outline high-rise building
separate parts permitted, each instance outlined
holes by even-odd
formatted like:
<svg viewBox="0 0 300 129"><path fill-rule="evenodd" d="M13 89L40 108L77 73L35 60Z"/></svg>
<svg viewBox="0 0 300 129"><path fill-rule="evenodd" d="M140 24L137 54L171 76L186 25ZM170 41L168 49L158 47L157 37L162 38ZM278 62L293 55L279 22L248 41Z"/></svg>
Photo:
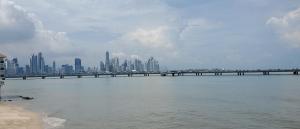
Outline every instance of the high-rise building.
<svg viewBox="0 0 300 129"><path fill-rule="evenodd" d="M66 65L62 65L62 73L68 75L72 74L73 72L73 66L72 65L64 64Z"/></svg>
<svg viewBox="0 0 300 129"><path fill-rule="evenodd" d="M25 68L25 73L26 75L30 75L31 72L30 65L26 65Z"/></svg>
<svg viewBox="0 0 300 129"><path fill-rule="evenodd" d="M12 60L7 60L7 64L6 71L7 76L16 76L17 75L17 71L15 62Z"/></svg>
<svg viewBox="0 0 300 129"><path fill-rule="evenodd" d="M35 75L36 74L38 73L38 61L37 56L33 54L31 57L30 62L31 74Z"/></svg>
<svg viewBox="0 0 300 129"><path fill-rule="evenodd" d="M55 74L56 72L56 63L57 62L53 61L52 66L52 71L53 69L52 73Z"/></svg>
<svg viewBox="0 0 300 129"><path fill-rule="evenodd" d="M5 77L5 66L6 68L5 64L5 60L6 56L5 55L0 53L0 78L2 81Z"/></svg>
<svg viewBox="0 0 300 129"><path fill-rule="evenodd" d="M81 59L79 58L75 58L75 73L81 73L82 72Z"/></svg>
<svg viewBox="0 0 300 129"><path fill-rule="evenodd" d="M106 51L106 57L105 64L106 72L110 72L110 64L109 53L110 52Z"/></svg>
<svg viewBox="0 0 300 129"><path fill-rule="evenodd" d="M44 71L45 66L45 62L43 56L41 52L39 52L38 55L37 59L38 57L37 61L38 61L37 67L39 67L37 69L37 73L42 74L44 74L45 69Z"/></svg>
<svg viewBox="0 0 300 129"><path fill-rule="evenodd" d="M101 62L100 60L100 72L105 72L106 70L105 65L102 60Z"/></svg>
<svg viewBox="0 0 300 129"><path fill-rule="evenodd" d="M147 72L159 72L159 65L158 61L157 61L152 57L150 57L146 63L145 62Z"/></svg>

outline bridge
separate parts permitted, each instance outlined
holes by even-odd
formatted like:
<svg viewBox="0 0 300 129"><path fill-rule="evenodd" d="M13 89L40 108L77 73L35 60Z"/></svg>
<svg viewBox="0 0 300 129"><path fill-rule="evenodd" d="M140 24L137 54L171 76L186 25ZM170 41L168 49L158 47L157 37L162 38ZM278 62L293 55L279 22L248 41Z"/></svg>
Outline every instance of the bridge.
<svg viewBox="0 0 300 129"><path fill-rule="evenodd" d="M12 76L8 76L5 78L20 78L24 80L28 79L29 78L39 78L43 79L50 78L58 78L62 79L66 77L75 77L79 78L86 77L93 77L98 78L102 76L107 77L107 76L112 77L126 76L130 77L137 76L144 76L146 77L151 75L152 76L156 75L157 76L186 76L184 75L205 76L209 75L212 76L233 75L239 76L252 75L276 75L280 74L284 75L288 74L293 75L299 75L300 69L266 69L260 70L262 69L252 70L221 70L215 69L217 70L174 70L163 72L127 72L107 73L91 73L71 74L50 74L32 75Z"/></svg>

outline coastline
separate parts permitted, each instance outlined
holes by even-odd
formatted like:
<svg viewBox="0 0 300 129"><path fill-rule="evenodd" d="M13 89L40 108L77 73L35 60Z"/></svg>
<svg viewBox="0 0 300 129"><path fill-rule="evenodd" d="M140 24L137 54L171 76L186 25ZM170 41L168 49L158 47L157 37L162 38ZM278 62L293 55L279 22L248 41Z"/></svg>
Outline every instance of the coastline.
<svg viewBox="0 0 300 129"><path fill-rule="evenodd" d="M21 107L14 105L9 104L2 102L0 102L0 129L43 129L42 118L36 113L26 110Z"/></svg>

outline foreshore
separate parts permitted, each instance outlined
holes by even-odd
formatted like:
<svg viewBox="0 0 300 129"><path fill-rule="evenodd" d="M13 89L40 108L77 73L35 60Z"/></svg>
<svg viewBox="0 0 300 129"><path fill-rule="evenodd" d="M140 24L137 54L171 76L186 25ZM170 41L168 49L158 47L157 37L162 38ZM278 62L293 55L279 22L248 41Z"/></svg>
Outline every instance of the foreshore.
<svg viewBox="0 0 300 129"><path fill-rule="evenodd" d="M43 129L43 126L41 117L36 113L31 112L26 110L21 107L1 102L0 103L0 129Z"/></svg>

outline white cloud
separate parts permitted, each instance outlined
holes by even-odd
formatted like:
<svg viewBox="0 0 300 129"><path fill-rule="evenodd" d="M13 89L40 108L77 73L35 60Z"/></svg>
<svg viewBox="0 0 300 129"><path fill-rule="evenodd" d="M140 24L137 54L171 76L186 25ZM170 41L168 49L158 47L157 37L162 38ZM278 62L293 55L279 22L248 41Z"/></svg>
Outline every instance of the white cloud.
<svg viewBox="0 0 300 129"><path fill-rule="evenodd" d="M297 9L288 13L281 17L273 17L269 19L266 23L266 24L270 26L279 34L280 38L281 38L289 43L293 46L296 47L300 47L300 8Z"/></svg>
<svg viewBox="0 0 300 129"><path fill-rule="evenodd" d="M163 27L159 27L150 29L139 28L134 31L127 34L126 37L127 38L135 43L139 44L143 46L151 49L152 48L172 48L173 46L168 36L168 27L162 26Z"/></svg>
<svg viewBox="0 0 300 129"><path fill-rule="evenodd" d="M27 11L22 7L9 0L0 0L0 43L1 45L0 50L8 54L11 54L15 56L19 56L24 57L24 55L30 56L29 54L40 51L53 55L59 55L61 56L72 53L74 49L74 47L69 41L67 37L65 32L57 32L46 29L43 24L42 21L37 18L34 14Z"/></svg>

